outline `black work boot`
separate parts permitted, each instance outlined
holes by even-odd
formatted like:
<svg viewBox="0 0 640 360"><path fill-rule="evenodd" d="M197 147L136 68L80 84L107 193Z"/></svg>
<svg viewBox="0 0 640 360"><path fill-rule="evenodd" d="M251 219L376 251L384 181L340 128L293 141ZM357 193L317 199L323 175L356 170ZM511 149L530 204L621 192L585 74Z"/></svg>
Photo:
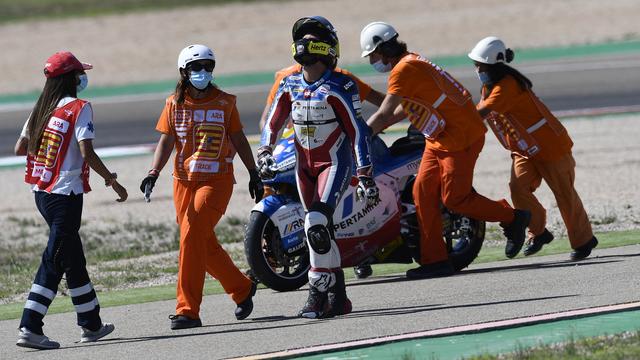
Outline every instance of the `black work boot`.
<svg viewBox="0 0 640 360"><path fill-rule="evenodd" d="M535 236L531 241L525 248L523 252L525 256L533 255L542 249L543 245L550 243L554 238L553 234L545 228L543 232L539 235Z"/></svg>
<svg viewBox="0 0 640 360"><path fill-rule="evenodd" d="M170 315L169 318L171 321L170 329L174 330L185 329L197 327L201 327L202 325L201 321L198 317L198 319L191 318L185 315Z"/></svg>
<svg viewBox="0 0 640 360"><path fill-rule="evenodd" d="M327 292L322 292L315 287L310 285L308 298L305 304L298 314L299 317L314 319L323 317L327 311L328 305L328 296Z"/></svg>
<svg viewBox="0 0 640 360"><path fill-rule="evenodd" d="M235 310L235 315L238 320L242 320L248 317L251 313L253 309L253 303L252 298L255 294L257 289L257 284L254 282L252 282L251 288L247 298L239 304L237 304L237 308Z"/></svg>
<svg viewBox="0 0 640 360"><path fill-rule="evenodd" d="M335 273L336 277L336 281L335 285L329 288L328 293L329 310L324 317L331 317L348 314L352 311L352 303L348 298L346 292L346 287L344 274L343 270L339 270L341 271Z"/></svg>
<svg viewBox="0 0 640 360"><path fill-rule="evenodd" d="M573 250L570 255L570 260L575 261L581 260L587 257L591 254L592 249L596 247L598 245L598 241L596 237L595 236L585 244Z"/></svg>
<svg viewBox="0 0 640 360"><path fill-rule="evenodd" d="M372 275L373 271L371 265L367 264L356 266L353 268L356 278L359 279L364 279Z"/></svg>
<svg viewBox="0 0 640 360"><path fill-rule="evenodd" d="M506 225L500 224L503 228L503 233L507 239L507 243L505 249L505 255L509 258L515 257L520 251L524 243L526 236L526 229L529 224L531 217L531 212L527 210L514 209L514 219L510 224Z"/></svg>
<svg viewBox="0 0 640 360"><path fill-rule="evenodd" d="M417 268L407 270L406 275L407 279L422 279L442 277L453 275L455 271L449 259L442 261L434 263L421 265Z"/></svg>

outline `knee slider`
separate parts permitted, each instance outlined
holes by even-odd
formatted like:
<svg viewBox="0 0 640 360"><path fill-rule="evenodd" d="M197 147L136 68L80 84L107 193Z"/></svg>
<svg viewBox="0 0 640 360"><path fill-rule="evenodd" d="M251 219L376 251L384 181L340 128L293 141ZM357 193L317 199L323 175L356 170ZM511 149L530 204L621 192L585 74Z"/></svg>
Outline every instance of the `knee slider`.
<svg viewBox="0 0 640 360"><path fill-rule="evenodd" d="M328 230L325 225L316 224L310 227L307 231L307 236L310 247L318 254L324 254L328 253L331 249L331 236Z"/></svg>

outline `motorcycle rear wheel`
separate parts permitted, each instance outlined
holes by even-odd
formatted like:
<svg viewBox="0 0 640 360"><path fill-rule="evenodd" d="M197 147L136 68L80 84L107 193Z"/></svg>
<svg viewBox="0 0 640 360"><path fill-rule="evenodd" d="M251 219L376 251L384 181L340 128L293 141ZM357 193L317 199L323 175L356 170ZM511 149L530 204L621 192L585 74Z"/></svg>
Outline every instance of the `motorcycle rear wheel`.
<svg viewBox="0 0 640 360"><path fill-rule="evenodd" d="M296 290L308 282L307 273L310 267L308 252L305 247L293 256L285 253L278 230L268 216L263 213L255 211L251 214L245 234L244 244L245 254L253 275L259 282L272 289L280 292Z"/></svg>

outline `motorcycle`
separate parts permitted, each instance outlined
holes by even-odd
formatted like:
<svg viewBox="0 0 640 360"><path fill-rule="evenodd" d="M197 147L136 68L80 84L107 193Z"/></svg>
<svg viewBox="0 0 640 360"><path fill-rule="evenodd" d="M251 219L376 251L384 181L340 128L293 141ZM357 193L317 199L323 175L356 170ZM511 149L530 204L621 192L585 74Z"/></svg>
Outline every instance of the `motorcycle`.
<svg viewBox="0 0 640 360"><path fill-rule="evenodd" d="M409 133L394 142L389 148L379 136L373 136L371 143L371 156L374 167L374 178L379 189L379 200L370 206L356 198L357 179L354 175L334 213L333 224L336 242L340 251L343 268L384 263L411 263L420 258L420 234L412 192L412 188L424 149L425 141L423 135ZM273 155L276 161L274 178L263 181L269 194L253 207L245 234L244 243L245 252L252 278L277 291L293 291L307 283L307 273L310 266L304 226L304 210L298 196L295 178L295 163L294 134L292 129L286 129L274 150ZM456 214L441 206L443 233L450 259L455 271L460 271L469 265L477 256L484 240L485 222Z"/></svg>

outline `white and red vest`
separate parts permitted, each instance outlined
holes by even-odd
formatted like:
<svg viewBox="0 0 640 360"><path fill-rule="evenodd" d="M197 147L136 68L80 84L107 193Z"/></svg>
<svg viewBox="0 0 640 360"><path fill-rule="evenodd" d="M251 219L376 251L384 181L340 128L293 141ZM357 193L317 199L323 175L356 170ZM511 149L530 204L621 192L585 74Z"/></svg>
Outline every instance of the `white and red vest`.
<svg viewBox="0 0 640 360"><path fill-rule="evenodd" d="M27 154L27 163L25 177L25 182L29 184L36 185L41 191L51 192L61 174L61 169L67 153L70 142L74 139L75 124L82 109L87 102L79 99L76 99L63 106L55 109L44 130L37 153L38 154ZM85 193L90 191L89 180L89 165L84 161L83 163L80 175L83 183L83 189Z"/></svg>

